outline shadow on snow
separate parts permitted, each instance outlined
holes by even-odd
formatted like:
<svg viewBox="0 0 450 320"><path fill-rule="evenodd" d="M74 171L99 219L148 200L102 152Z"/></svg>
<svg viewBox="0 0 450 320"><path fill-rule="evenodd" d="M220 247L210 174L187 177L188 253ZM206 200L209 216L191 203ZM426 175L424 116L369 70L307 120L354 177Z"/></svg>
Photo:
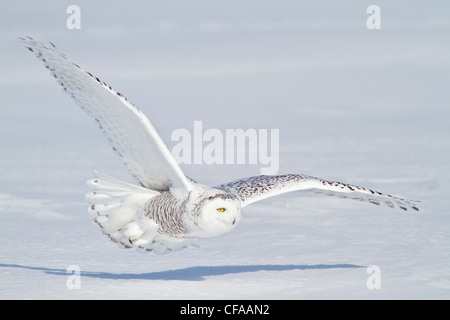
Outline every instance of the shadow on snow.
<svg viewBox="0 0 450 320"><path fill-rule="evenodd" d="M209 276L218 276L228 274L235 274L262 271L281 271L300 270L323 269L363 268L363 266L348 264L335 264L331 265L321 264L316 265L239 265L217 266L197 266L178 269L145 273L116 273L89 271L81 271L80 276L103 279L126 280L173 280L200 281ZM42 271L48 274L69 276L72 272L62 269L27 266L15 264L0 264L1 268L18 268L38 271Z"/></svg>

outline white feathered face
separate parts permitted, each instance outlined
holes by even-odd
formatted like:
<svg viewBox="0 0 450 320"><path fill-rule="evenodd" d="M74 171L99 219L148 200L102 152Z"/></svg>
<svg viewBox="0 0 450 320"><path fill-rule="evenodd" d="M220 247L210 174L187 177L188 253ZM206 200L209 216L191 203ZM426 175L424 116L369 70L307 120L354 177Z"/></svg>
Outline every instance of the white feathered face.
<svg viewBox="0 0 450 320"><path fill-rule="evenodd" d="M200 230L198 230L198 236L205 237L211 237L219 235L229 231L235 226L240 219L241 216L240 211L240 201L233 196L223 193L217 193L203 199L199 204L196 223Z"/></svg>

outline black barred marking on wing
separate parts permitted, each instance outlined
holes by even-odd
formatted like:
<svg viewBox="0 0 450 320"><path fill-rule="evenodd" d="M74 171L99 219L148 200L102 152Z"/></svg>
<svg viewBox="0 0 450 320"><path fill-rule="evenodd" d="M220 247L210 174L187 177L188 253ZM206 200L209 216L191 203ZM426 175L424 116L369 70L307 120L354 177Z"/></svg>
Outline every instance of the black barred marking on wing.
<svg viewBox="0 0 450 320"><path fill-rule="evenodd" d="M84 97L77 93L80 89L72 79L65 79L62 71L55 69L60 66L50 59L44 58L44 54L54 53L55 54L77 68L84 74L88 76L120 99L126 102L130 108L135 110L138 113L142 114L139 108L132 103L121 93L115 90L99 78L91 73L82 69L79 65L74 63L67 58L65 54L59 51L52 42L50 47L27 36L26 38L19 37L19 39L25 43L28 50L34 53L36 57L44 63L45 68L49 70L51 74L62 88L64 92L70 96L80 108L95 118L97 124L107 138L113 150L122 160L125 164L127 163L122 152L120 152L120 146L108 136L111 132L110 128L101 125L101 118L92 113L83 103ZM139 182L142 186L146 186L136 174L130 172ZM91 99L95 100L96 96L90 96ZM85 91L82 95L86 95Z"/></svg>
<svg viewBox="0 0 450 320"><path fill-rule="evenodd" d="M276 176L258 176L241 179L219 186L218 188L229 192L237 196L243 202L250 201L261 198L266 198L278 194L291 191L306 190L344 198L348 198L356 200L365 201L377 205L383 203L392 208L396 205L403 210L407 211L409 207L416 211L420 210L411 200L395 197L389 194L385 194L381 192L354 185L333 181L328 181L310 176L294 174L287 174Z"/></svg>
<svg viewBox="0 0 450 320"><path fill-rule="evenodd" d="M64 78L60 78L57 74L52 71L56 70L49 65L48 66L46 59L41 57L43 56L42 51L36 51L31 47L27 46L28 50L35 53L36 57L40 59L44 63L45 67L51 71L54 78L58 80L59 84L63 87L64 91L68 91L67 88L68 86L70 90L70 85L62 80ZM79 65L74 63L70 61L73 65L84 72L101 85L109 89L119 97L123 99L129 103L138 110L140 110L136 106L127 99L124 95L119 92L114 90L111 86L102 81L97 77L91 74L90 72L82 70L82 69ZM50 42L53 47L54 48L50 48L41 43L36 42L35 40L27 36L27 39L20 37L18 38L26 43L29 42L36 46L40 45L45 49L50 50L56 52L63 58L69 61L65 55L57 49L55 45ZM73 92L70 92L73 98L76 97Z"/></svg>
<svg viewBox="0 0 450 320"><path fill-rule="evenodd" d="M217 188L231 192L238 197L241 201L245 201L247 199L256 195L263 194L276 189L281 189L285 188L288 184L297 183L301 181L305 180L309 177L304 175L286 174L288 175L271 176L267 176L263 175L259 176L251 177L244 179L240 179L220 186Z"/></svg>

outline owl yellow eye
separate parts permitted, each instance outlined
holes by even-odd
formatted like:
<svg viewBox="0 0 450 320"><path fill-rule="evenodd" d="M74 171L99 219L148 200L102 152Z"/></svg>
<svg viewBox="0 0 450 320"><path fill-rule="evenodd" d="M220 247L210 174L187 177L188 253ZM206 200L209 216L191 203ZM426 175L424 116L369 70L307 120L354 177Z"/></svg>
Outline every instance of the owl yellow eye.
<svg viewBox="0 0 450 320"><path fill-rule="evenodd" d="M220 211L218 212L223 213L225 210L225 208L218 208L217 211Z"/></svg>

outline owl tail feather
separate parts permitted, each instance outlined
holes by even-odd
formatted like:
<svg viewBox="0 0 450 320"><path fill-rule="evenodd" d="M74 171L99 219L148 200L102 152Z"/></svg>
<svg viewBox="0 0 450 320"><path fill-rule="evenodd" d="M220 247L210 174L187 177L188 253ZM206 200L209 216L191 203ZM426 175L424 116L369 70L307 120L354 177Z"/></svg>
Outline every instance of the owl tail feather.
<svg viewBox="0 0 450 320"><path fill-rule="evenodd" d="M100 226L103 233L122 248L130 248L137 247L139 252L147 252L152 251L157 254L164 254L173 251L178 251L190 245L198 246L197 239L180 239L163 236L158 233L158 225L152 220L145 215L144 207L150 199L160 194L160 192L137 186L108 176L95 170L95 178L87 181L87 185L94 190L86 195L86 199L90 204L88 212L95 215L94 222Z"/></svg>
<svg viewBox="0 0 450 320"><path fill-rule="evenodd" d="M157 224L143 216L143 210L146 203L152 198L160 194L159 192L144 188L115 179L95 170L95 178L87 181L87 185L95 191L86 194L86 200L91 204L88 211L96 215L94 222L98 224L102 229L103 233L109 237L114 242L125 248L130 248L140 244L148 242L145 238L152 234L153 236L157 234Z"/></svg>

